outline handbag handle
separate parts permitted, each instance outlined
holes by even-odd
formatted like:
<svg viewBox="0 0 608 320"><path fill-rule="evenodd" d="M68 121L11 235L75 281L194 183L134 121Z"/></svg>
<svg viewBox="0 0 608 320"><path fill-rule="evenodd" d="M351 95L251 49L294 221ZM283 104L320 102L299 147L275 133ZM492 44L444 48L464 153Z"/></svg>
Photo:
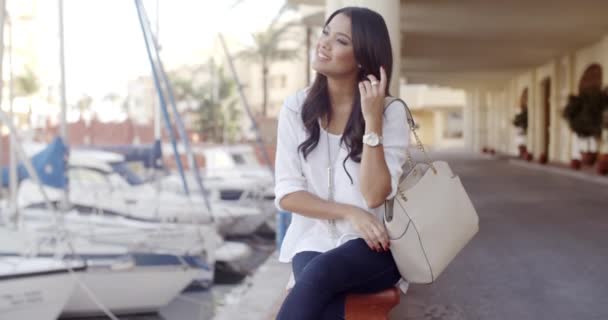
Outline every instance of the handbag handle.
<svg viewBox="0 0 608 320"><path fill-rule="evenodd" d="M418 149L424 153L426 160L426 162L433 171L434 174L437 174L437 170L433 164L420 139L416 132L417 126L414 120L411 112L405 101L399 98L393 97L388 97L389 101L386 103L386 107L396 100L402 103L406 111L407 121L414 136L416 140ZM409 149L406 149L407 160L411 170L414 166L414 162Z"/></svg>

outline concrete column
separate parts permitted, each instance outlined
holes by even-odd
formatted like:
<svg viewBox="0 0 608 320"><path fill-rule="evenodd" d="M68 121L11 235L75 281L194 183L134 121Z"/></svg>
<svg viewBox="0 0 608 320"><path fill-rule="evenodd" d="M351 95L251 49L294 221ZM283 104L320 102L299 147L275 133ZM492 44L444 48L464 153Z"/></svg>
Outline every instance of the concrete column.
<svg viewBox="0 0 608 320"><path fill-rule="evenodd" d="M494 103L494 109L495 115L494 113L495 137L495 144L496 142L495 148L497 152L502 152L503 147L503 141L502 137L504 136L502 125L503 100L501 92L496 92L496 99Z"/></svg>
<svg viewBox="0 0 608 320"><path fill-rule="evenodd" d="M486 141L484 145L489 148L495 148L494 139L494 126L493 122L494 106L494 94L489 92L485 96L485 119L486 137Z"/></svg>
<svg viewBox="0 0 608 320"><path fill-rule="evenodd" d="M466 102L463 108L463 136L465 148L473 152L473 137L474 133L473 122L474 111L473 106L473 96L471 92L467 90L466 97Z"/></svg>
<svg viewBox="0 0 608 320"><path fill-rule="evenodd" d="M535 140L536 136L536 121L537 117L536 108L536 100L537 91L536 78L533 72L531 79L528 91L528 119L527 144L527 148L528 152L532 152L535 159L537 159L537 153Z"/></svg>
<svg viewBox="0 0 608 320"><path fill-rule="evenodd" d="M510 152L509 148L510 128L509 113L508 115L509 105L507 101L507 89L503 89L501 93L500 106L499 124L500 128L500 151L507 154Z"/></svg>
<svg viewBox="0 0 608 320"><path fill-rule="evenodd" d="M434 135L435 145L439 147L441 147L443 143L444 138L443 133L445 129L446 125L445 116L445 112L440 109L438 109L433 111L433 115Z"/></svg>
<svg viewBox="0 0 608 320"><path fill-rule="evenodd" d="M399 89L401 69L401 48L400 25L400 0L384 0L380 1L376 0L326 0L326 17L328 17L335 11L340 8L350 6L365 7L375 11L382 15L388 28L393 54L393 71L391 81L390 91L393 96L399 97L400 93Z"/></svg>
<svg viewBox="0 0 608 320"><path fill-rule="evenodd" d="M509 81L508 85L507 85L505 90L506 94L506 99L505 114L507 118L508 137L507 138L507 149L509 154L517 155L518 151L517 147L518 143L517 129L512 125L512 121L514 118L518 109L516 108L517 104L517 100L515 94L515 86L514 81Z"/></svg>
<svg viewBox="0 0 608 320"><path fill-rule="evenodd" d="M560 154L560 158L563 163L569 163L572 157L573 139L573 135L566 120L561 115L561 113L568 100L568 95L574 92L574 87L573 70L574 66L572 56L567 56L561 60L558 66L558 80L559 93L558 101L559 113L558 117L560 124Z"/></svg>
<svg viewBox="0 0 608 320"><path fill-rule="evenodd" d="M541 79L535 76L535 80L534 84L536 88L535 101L534 108L535 106L535 128L534 132L535 136L534 141L535 146L534 155L535 160L539 159L544 150L545 144L544 138L545 122L544 118L545 116L544 95L544 91Z"/></svg>
<svg viewBox="0 0 608 320"><path fill-rule="evenodd" d="M493 103L494 107L494 134L495 148L497 152L504 152L503 147L504 143L503 139L504 135L502 123L503 119L504 100L502 92L498 91L495 94L495 99Z"/></svg>
<svg viewBox="0 0 608 320"><path fill-rule="evenodd" d="M479 98L479 115L480 113L478 132L477 134L479 138L479 143L478 150L485 147L489 147L489 106L488 108L489 95L487 91L480 91Z"/></svg>
<svg viewBox="0 0 608 320"><path fill-rule="evenodd" d="M498 138L499 132L498 120L499 104L498 93L494 92L489 95L488 104L488 147L497 150L499 149L499 145Z"/></svg>
<svg viewBox="0 0 608 320"><path fill-rule="evenodd" d="M483 147L484 142L484 138L483 136L484 132L483 125L484 119L485 117L484 106L482 102L483 93L479 91L476 91L475 96L475 115L474 122L475 120L474 129L474 148L475 152L480 152Z"/></svg>
<svg viewBox="0 0 608 320"><path fill-rule="evenodd" d="M554 63L552 68L551 81L551 86L550 90L551 94L550 99L550 127L549 156L549 161L560 161L559 150L560 152L560 141L559 137L561 120L560 111L562 108L561 101L558 90L559 88L557 72L558 67L557 63Z"/></svg>
<svg viewBox="0 0 608 320"><path fill-rule="evenodd" d="M568 127L560 113L567 102L569 90L567 69L562 59L557 64L556 70L555 83L556 98L555 115L554 121L556 130L555 131L555 152L556 160L562 163L568 161L564 151L567 150L568 143L564 126Z"/></svg>
<svg viewBox="0 0 608 320"><path fill-rule="evenodd" d="M487 133L485 129L487 119L485 107L485 95L483 91L476 89L471 91L470 90L468 105L470 112L470 125L467 131L469 132L470 137L466 137L470 142L470 149L476 153L480 152L487 140L485 136Z"/></svg>

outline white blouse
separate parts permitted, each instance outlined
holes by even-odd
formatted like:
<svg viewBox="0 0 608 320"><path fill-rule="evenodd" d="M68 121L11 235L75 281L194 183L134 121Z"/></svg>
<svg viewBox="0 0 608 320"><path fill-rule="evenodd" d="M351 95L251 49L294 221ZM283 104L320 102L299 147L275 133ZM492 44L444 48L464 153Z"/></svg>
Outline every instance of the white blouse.
<svg viewBox="0 0 608 320"><path fill-rule="evenodd" d="M307 139L307 133L301 118L301 109L307 93L307 88L287 98L279 113L275 170L275 206L280 210L284 210L280 206L281 199L292 192L307 191L327 200L328 194L328 157L327 132L321 128L320 138L315 149L309 153L306 160L298 150L298 146ZM292 220L280 248L279 261L289 263L298 252L307 251L326 252L349 240L361 237L347 220L336 220L337 234L331 232L327 220L310 218L293 211ZM406 113L402 103L395 101L385 108L382 133L385 158L390 173L392 190L387 199L394 197L397 190L397 184L402 172L402 166L406 160L406 149L409 145L410 129L406 119ZM334 178L334 201L359 207L374 215L381 221L384 211L384 206L372 209L367 204L360 190L359 170L361 165L349 159L345 165L352 179L352 183L344 169L343 162L348 153L345 144L340 145L340 136L329 134Z"/></svg>

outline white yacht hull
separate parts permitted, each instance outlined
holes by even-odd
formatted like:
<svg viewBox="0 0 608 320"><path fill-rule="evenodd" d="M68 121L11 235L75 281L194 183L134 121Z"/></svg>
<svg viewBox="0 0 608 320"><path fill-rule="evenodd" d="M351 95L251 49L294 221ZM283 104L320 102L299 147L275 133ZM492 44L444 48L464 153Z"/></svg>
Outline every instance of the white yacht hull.
<svg viewBox="0 0 608 320"><path fill-rule="evenodd" d="M0 281L0 319L21 319L54 320L58 317L74 290L74 281L69 273L63 273L61 274L54 274Z"/></svg>
<svg viewBox="0 0 608 320"><path fill-rule="evenodd" d="M0 319L20 319L53 320L57 318L75 289L75 276L69 273L65 266L65 262L59 260L42 258L8 257L0 257ZM74 265L76 275L82 271L83 267Z"/></svg>
<svg viewBox="0 0 608 320"><path fill-rule="evenodd" d="M92 268L80 276L81 281L94 293L99 301L114 313L123 314L146 312L155 312L168 304L197 277L201 271L193 268L169 266L142 267L138 266L125 270L112 270L108 268ZM64 309L63 315L68 317L101 314L100 308L89 297L82 287L78 286L69 300Z"/></svg>

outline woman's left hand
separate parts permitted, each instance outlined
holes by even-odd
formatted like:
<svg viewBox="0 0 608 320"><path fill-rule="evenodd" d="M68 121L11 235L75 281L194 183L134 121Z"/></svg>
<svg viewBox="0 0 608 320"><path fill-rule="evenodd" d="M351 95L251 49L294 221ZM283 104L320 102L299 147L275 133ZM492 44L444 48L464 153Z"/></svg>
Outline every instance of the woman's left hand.
<svg viewBox="0 0 608 320"><path fill-rule="evenodd" d="M380 66L380 81L373 75L366 75L369 80L366 80L359 82L359 88L361 100L361 108L365 122L381 119L383 113L385 96L387 81L387 77L384 68Z"/></svg>

